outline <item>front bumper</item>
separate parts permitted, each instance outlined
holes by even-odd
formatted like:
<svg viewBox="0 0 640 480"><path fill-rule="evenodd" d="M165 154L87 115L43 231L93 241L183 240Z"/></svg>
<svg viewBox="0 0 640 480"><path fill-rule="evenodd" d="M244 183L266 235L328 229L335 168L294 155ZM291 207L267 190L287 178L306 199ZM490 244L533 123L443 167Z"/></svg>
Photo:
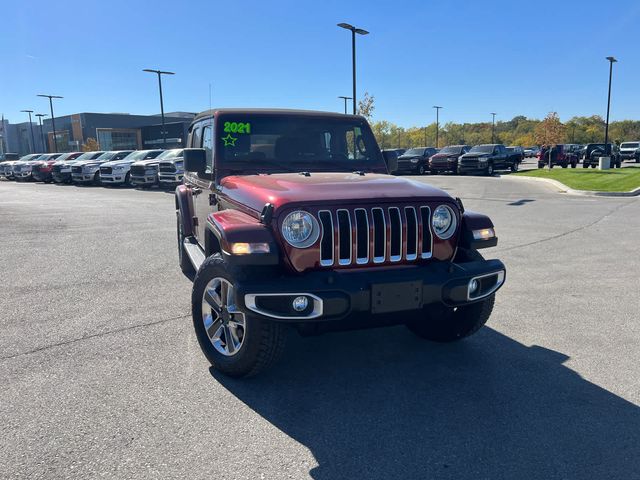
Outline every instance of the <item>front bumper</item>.
<svg viewBox="0 0 640 480"><path fill-rule="evenodd" d="M182 182L184 175L184 173L179 173L171 174L165 173L162 173L158 174L158 180L160 183L164 183L177 184Z"/></svg>
<svg viewBox="0 0 640 480"><path fill-rule="evenodd" d="M33 172L33 179L37 181L43 182L44 181L51 180L52 178L52 173L49 169L49 171L44 171L40 170L36 172Z"/></svg>
<svg viewBox="0 0 640 480"><path fill-rule="evenodd" d="M57 183L61 183L71 181L72 177L72 175L70 171L58 172L54 171L53 173L52 171L52 177L53 181Z"/></svg>
<svg viewBox="0 0 640 480"><path fill-rule="evenodd" d="M457 169L457 161L453 160L454 161L445 161L447 162L441 161L436 163L431 161L429 168L432 171L451 171L455 172Z"/></svg>
<svg viewBox="0 0 640 480"><path fill-rule="evenodd" d="M135 176L131 176L131 182L136 185L152 185L157 183L157 178L155 174L153 175Z"/></svg>
<svg viewBox="0 0 640 480"><path fill-rule="evenodd" d="M435 262L425 266L412 266L372 270L364 269L357 271L315 271L299 276L285 276L262 281L250 280L236 284L236 304L246 313L276 320L293 322L346 321L353 317L392 316L405 318L424 315L424 309L432 305L461 306L479 301L497 291L504 283L506 272L504 264L498 260L483 260L458 264L445 262ZM298 296L307 296L308 308L301 312L295 312L291 306L291 300ZM473 279L477 279L476 290L471 291Z"/></svg>
<svg viewBox="0 0 640 480"><path fill-rule="evenodd" d="M101 174L100 179L101 183L116 184L120 184L125 183L126 175L127 172L116 172L118 173L106 174Z"/></svg>
<svg viewBox="0 0 640 480"><path fill-rule="evenodd" d="M633 160L635 159L637 154L634 152L620 152L620 159L623 160Z"/></svg>
<svg viewBox="0 0 640 480"><path fill-rule="evenodd" d="M472 164L459 164L457 170L462 173L472 173L485 172L488 167L488 163L476 163Z"/></svg>
<svg viewBox="0 0 640 480"><path fill-rule="evenodd" d="M72 173L71 175L72 179L74 182L83 183L93 182L95 178L95 172L91 173L88 173L84 172L82 173Z"/></svg>
<svg viewBox="0 0 640 480"><path fill-rule="evenodd" d="M28 171L24 172L13 172L13 177L17 179L28 179L32 178L32 173L31 171Z"/></svg>

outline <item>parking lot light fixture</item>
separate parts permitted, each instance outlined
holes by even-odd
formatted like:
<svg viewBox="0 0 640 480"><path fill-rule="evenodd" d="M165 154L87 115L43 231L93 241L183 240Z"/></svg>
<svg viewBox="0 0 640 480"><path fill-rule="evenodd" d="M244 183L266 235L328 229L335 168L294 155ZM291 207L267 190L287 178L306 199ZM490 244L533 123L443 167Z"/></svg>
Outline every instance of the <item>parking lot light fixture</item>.
<svg viewBox="0 0 640 480"><path fill-rule="evenodd" d="M607 109L605 129L605 155L610 157L611 151L609 145L608 137L609 123L610 107L611 93L612 73L613 63L617 62L616 58L610 56L605 58L610 62L608 92Z"/></svg>
<svg viewBox="0 0 640 480"><path fill-rule="evenodd" d="M61 99L65 97L53 95L38 94L39 97L44 97L49 99L51 116L52 121L53 139L53 148L54 152L52 153L57 153L57 142L55 126L55 119L53 110L53 106L52 99Z"/></svg>
<svg viewBox="0 0 640 480"><path fill-rule="evenodd" d="M153 73L157 74L158 78L159 92L160 97L161 117L162 126L163 144L164 148L166 148L166 136L165 123L163 102L163 98L161 76L164 75L175 75L174 72L165 71L150 69L143 69L144 72Z"/></svg>
<svg viewBox="0 0 640 480"><path fill-rule="evenodd" d="M352 99L352 97L344 96L339 96L337 97L344 100L344 113L346 116L347 112L347 101L351 99Z"/></svg>
<svg viewBox="0 0 640 480"><path fill-rule="evenodd" d="M491 112L492 118L492 138L491 142L492 144L495 143L495 120L496 114L495 112Z"/></svg>
<svg viewBox="0 0 640 480"><path fill-rule="evenodd" d="M363 35L369 34L369 32L363 29L355 27L347 23L340 23L336 25L338 26L351 31L352 37L352 90L353 112L355 116L357 110L356 105L356 34Z"/></svg>
<svg viewBox="0 0 640 480"><path fill-rule="evenodd" d="M45 117L49 115L39 113L34 115L38 118L40 130L40 133L43 151L46 150L48 151L46 144L45 139L43 132L43 128L42 121L43 117Z"/></svg>
<svg viewBox="0 0 640 480"><path fill-rule="evenodd" d="M436 109L436 141L435 148L438 148L439 144L439 110L443 108L442 106L435 106L434 104L433 108Z"/></svg>
<svg viewBox="0 0 640 480"><path fill-rule="evenodd" d="M36 148L35 145L35 140L33 131L33 127L31 113L35 112L32 110L21 110L21 112L28 113L29 119L31 138L31 152L29 153L35 153Z"/></svg>

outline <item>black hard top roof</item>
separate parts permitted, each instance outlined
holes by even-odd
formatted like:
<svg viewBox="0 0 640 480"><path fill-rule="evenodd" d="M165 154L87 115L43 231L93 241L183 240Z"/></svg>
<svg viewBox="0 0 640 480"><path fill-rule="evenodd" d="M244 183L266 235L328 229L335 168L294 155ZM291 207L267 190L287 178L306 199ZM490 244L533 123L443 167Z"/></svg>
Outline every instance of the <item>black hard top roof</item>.
<svg viewBox="0 0 640 480"><path fill-rule="evenodd" d="M204 111L196 115L194 122L205 118L209 118L217 114L227 114L225 113L239 114L288 115L296 116L317 117L345 118L346 117L351 118L364 119L364 117L357 115L345 114L334 112L317 111L309 110L287 109L265 108L218 108Z"/></svg>

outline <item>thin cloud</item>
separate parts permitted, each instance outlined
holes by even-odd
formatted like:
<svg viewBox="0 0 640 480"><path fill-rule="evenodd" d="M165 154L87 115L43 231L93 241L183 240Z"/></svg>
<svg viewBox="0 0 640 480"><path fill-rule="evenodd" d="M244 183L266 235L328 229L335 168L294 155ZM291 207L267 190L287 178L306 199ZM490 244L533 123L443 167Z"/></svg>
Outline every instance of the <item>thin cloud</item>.
<svg viewBox="0 0 640 480"><path fill-rule="evenodd" d="M37 59L37 57L32 55L26 54L25 56L28 58L33 59Z"/></svg>

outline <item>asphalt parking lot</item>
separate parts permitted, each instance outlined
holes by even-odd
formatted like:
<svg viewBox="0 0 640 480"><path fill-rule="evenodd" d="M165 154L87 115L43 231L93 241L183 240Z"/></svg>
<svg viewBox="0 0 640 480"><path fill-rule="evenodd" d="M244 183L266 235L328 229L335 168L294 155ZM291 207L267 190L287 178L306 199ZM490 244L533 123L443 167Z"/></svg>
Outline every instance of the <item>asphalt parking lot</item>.
<svg viewBox="0 0 640 480"><path fill-rule="evenodd" d="M0 181L0 329L0 478L263 478L366 479L417 478L474 479L627 479L637 477L640 466L640 198L567 197L546 185L493 177L428 176L420 178L463 198L466 208L489 214L498 228L499 246L485 252L504 261L509 271L489 325L474 337L454 345L429 344L419 340L402 327L301 338L293 335L281 363L258 378L240 381L212 375L195 339L190 318L190 284L176 265L174 198L167 192L35 184Z"/></svg>

